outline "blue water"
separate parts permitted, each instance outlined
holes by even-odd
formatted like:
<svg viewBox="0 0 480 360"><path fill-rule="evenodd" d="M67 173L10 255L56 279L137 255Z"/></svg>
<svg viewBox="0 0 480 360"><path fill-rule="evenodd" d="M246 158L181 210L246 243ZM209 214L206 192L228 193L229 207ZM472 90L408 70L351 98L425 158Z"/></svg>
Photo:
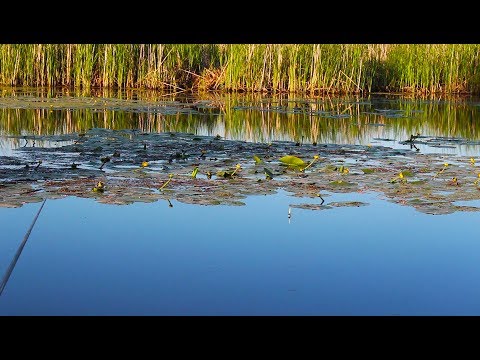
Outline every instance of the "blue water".
<svg viewBox="0 0 480 360"><path fill-rule="evenodd" d="M185 204L172 200L173 208L165 201L117 206L97 203L91 199L67 198L47 201L0 298L0 315L480 315L480 243L477 235L480 212L461 212L445 215L427 215L408 207L386 202L377 194L334 194L324 197L326 204L335 201L365 201L369 206L313 210L293 208L288 219L289 203L318 203L321 199L303 199L281 192L275 195L248 197L245 206L206 206ZM40 206L38 202L14 209L0 208L0 273L2 277Z"/></svg>

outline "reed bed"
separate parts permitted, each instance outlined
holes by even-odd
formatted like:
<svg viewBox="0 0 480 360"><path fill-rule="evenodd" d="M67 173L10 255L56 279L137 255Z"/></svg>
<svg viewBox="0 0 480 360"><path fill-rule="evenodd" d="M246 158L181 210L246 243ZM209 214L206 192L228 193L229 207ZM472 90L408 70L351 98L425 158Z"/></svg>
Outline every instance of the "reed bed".
<svg viewBox="0 0 480 360"><path fill-rule="evenodd" d="M465 93L480 94L479 54L480 44L0 44L0 86L64 87L85 89L100 88L167 90L171 92L219 90L233 92L243 92L321 94L351 94L381 92L420 93L424 94L439 93L451 94Z"/></svg>

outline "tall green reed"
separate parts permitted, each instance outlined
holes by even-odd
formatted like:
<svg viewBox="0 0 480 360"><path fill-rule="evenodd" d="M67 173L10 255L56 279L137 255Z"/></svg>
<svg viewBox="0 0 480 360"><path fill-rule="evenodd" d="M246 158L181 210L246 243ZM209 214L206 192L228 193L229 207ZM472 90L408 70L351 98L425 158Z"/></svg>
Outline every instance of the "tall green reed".
<svg viewBox="0 0 480 360"><path fill-rule="evenodd" d="M15 86L62 86L87 89L96 87L125 89L136 88L181 91L223 90L227 91L320 94L338 94L388 91L392 92L429 93L480 93L480 78L479 65L480 45L476 44L0 44L0 85Z"/></svg>

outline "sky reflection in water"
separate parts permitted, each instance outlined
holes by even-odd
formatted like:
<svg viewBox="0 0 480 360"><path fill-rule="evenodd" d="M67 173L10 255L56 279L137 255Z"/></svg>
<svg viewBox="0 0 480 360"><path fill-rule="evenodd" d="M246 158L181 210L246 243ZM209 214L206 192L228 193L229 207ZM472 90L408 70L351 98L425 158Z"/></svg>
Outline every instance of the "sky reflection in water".
<svg viewBox="0 0 480 360"><path fill-rule="evenodd" d="M477 234L478 212L457 212L446 215L427 215L412 208L387 202L378 193L333 194L325 198L325 204L336 201L365 201L369 206L311 210L293 208L290 222L287 216L290 203L319 203L321 199L303 199L281 192L275 195L248 197L245 206L204 206L162 201L119 206L100 204L91 199L69 198L47 201L0 299L0 315L480 315L480 246ZM139 128L143 131L181 131L250 141L295 140L304 134L306 142L382 145L402 149L409 147L398 142L415 133L480 140L480 133L476 120L480 110L478 99L472 102L374 100L366 102L317 102L318 110L351 115L339 118L232 108L243 101L226 97L226 114L206 116L144 114L116 111L9 109L0 110L0 154L13 157L26 142L20 135L80 132L92 127L121 128ZM0 208L0 277L4 275L40 205L36 203L16 208ZM443 154L477 156L479 145L454 144L450 147L434 147L418 144L421 153L433 152ZM377 113L386 109L401 110L409 116L391 119ZM60 146L42 143L40 137L35 146ZM458 204L480 206L478 201ZM295 105L290 101L283 104L290 108Z"/></svg>
<svg viewBox="0 0 480 360"><path fill-rule="evenodd" d="M282 192L275 195L248 197L245 206L199 206L172 201L173 207L163 200L148 204L138 203L123 206L103 205L89 199L69 198L47 201L4 291L0 297L0 315L479 315L480 244L476 235L479 212L458 212L447 215L428 215L382 200L379 194L334 194L324 197L326 204L335 201L365 201L369 206L313 210L293 208L290 222L287 215L289 204L319 203L320 199L301 199ZM37 203L13 209L1 208L0 270L2 277L41 204Z"/></svg>

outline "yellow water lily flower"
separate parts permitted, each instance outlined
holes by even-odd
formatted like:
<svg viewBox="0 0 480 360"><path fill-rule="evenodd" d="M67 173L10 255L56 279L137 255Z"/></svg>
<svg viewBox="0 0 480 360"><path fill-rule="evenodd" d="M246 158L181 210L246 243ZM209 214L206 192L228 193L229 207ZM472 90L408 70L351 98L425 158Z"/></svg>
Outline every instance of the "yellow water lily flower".
<svg viewBox="0 0 480 360"><path fill-rule="evenodd" d="M236 164L235 168L231 174L229 175L232 176L237 172L237 169L238 171L241 167L241 166L240 164Z"/></svg>
<svg viewBox="0 0 480 360"><path fill-rule="evenodd" d="M477 185L480 181L480 173L478 173L478 179L474 181L474 184Z"/></svg>
<svg viewBox="0 0 480 360"><path fill-rule="evenodd" d="M150 164L146 161L143 161L141 165L142 167L146 167Z"/></svg>
<svg viewBox="0 0 480 360"><path fill-rule="evenodd" d="M98 181L96 185L92 190L92 191L97 192L103 192L105 190L104 186L104 182L100 181Z"/></svg>
<svg viewBox="0 0 480 360"><path fill-rule="evenodd" d="M458 180L456 177L453 177L451 180L450 184L453 185L459 185Z"/></svg>

